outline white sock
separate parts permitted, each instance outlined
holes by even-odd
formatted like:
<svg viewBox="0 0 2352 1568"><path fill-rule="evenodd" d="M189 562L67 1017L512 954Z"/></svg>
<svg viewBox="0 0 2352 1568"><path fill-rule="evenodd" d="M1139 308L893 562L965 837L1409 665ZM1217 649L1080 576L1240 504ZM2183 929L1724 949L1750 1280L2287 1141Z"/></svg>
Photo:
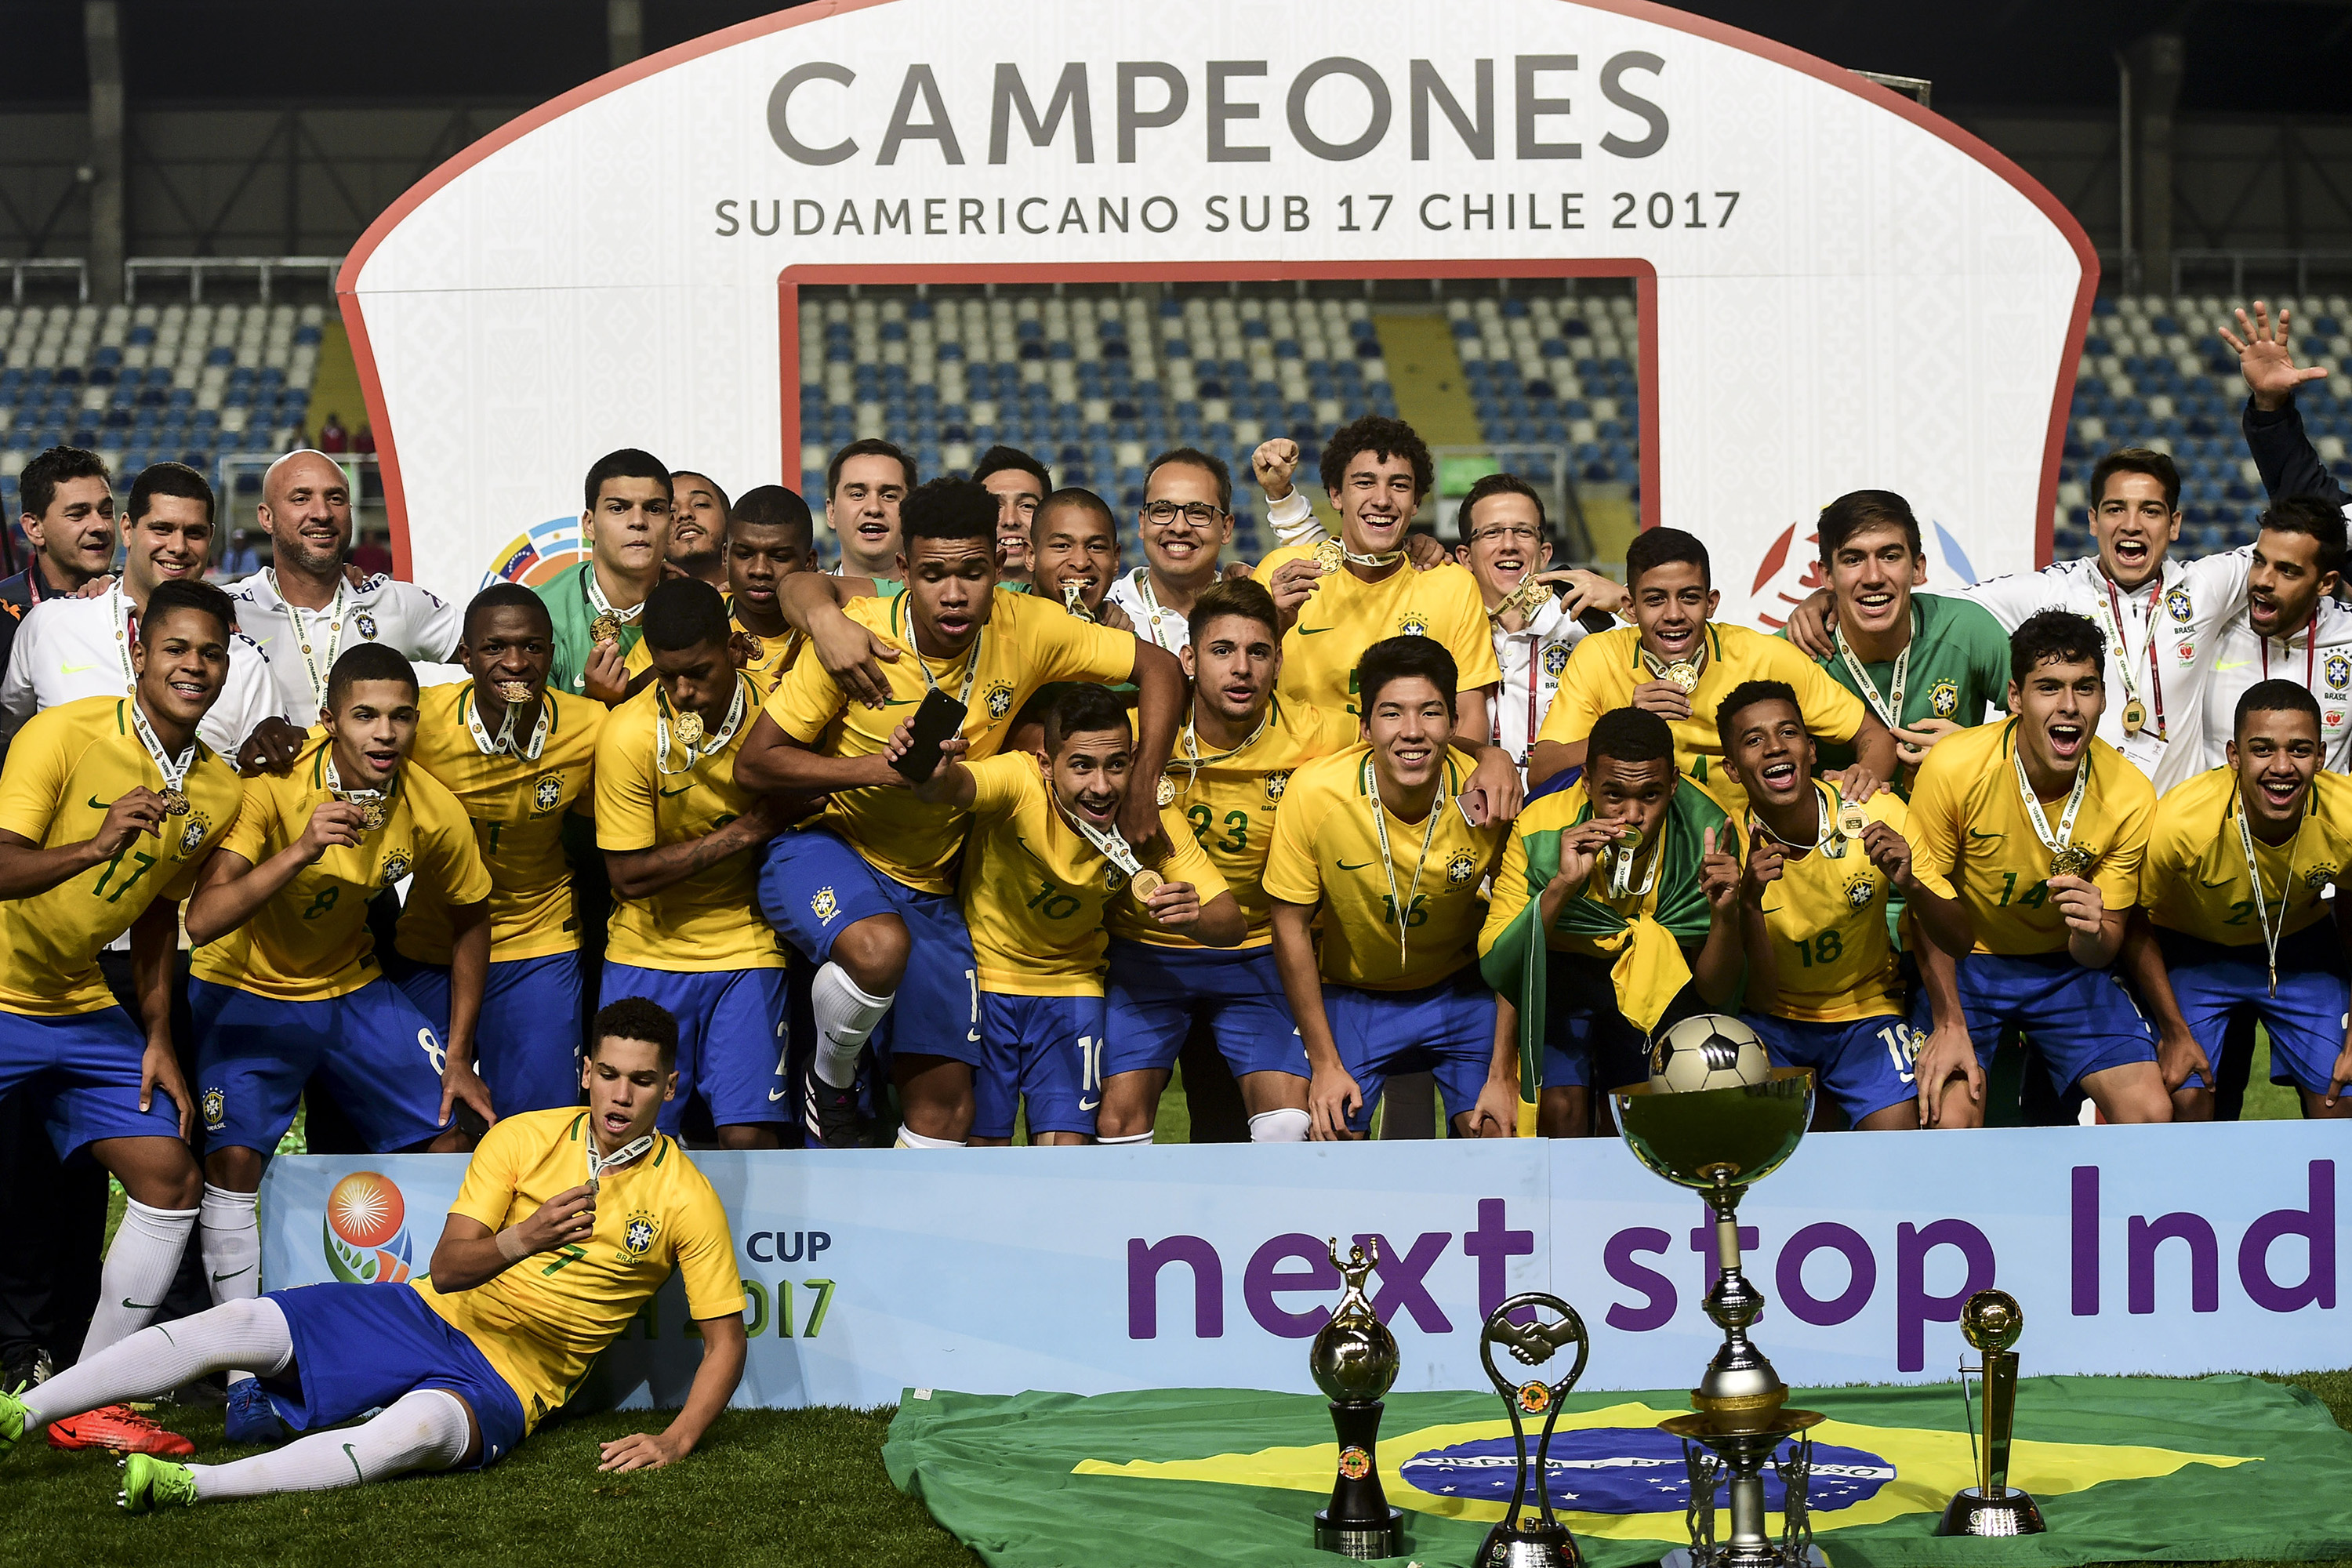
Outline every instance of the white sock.
<svg viewBox="0 0 2352 1568"><path fill-rule="evenodd" d="M206 1183L200 1209L199 1236L203 1259L215 1304L250 1299L259 1295L258 1266L260 1248L257 1224L257 1193L242 1193ZM232 1384L254 1377L253 1372L232 1369L227 1379Z"/></svg>
<svg viewBox="0 0 2352 1568"><path fill-rule="evenodd" d="M1146 1144L1152 1141L1154 1134L1152 1131L1148 1130L1139 1133L1116 1136L1102 1135L1097 1138L1097 1143L1104 1146Z"/></svg>
<svg viewBox="0 0 2352 1568"><path fill-rule="evenodd" d="M274 1450L225 1465L189 1465L200 1501L341 1488L387 1479L414 1469L448 1469L462 1460L469 1442L467 1409L458 1396L445 1389L421 1389L404 1394L363 1425L311 1434Z"/></svg>
<svg viewBox="0 0 2352 1568"><path fill-rule="evenodd" d="M917 1133L902 1125L899 1130L896 1147L914 1149L943 1149L966 1147L963 1140L951 1140L931 1137Z"/></svg>
<svg viewBox="0 0 2352 1568"><path fill-rule="evenodd" d="M1311 1124L1308 1113L1304 1110L1285 1108L1252 1115L1249 1119L1250 1142L1307 1142Z"/></svg>
<svg viewBox="0 0 2352 1568"><path fill-rule="evenodd" d="M812 983L811 1002L817 1039L814 1068L818 1079L835 1089L848 1089L854 1083L857 1061L873 1029L887 1014L896 994L877 997L862 991L838 963L827 962Z"/></svg>
<svg viewBox="0 0 2352 1568"><path fill-rule="evenodd" d="M293 1346L284 1315L275 1300L260 1298L217 1306L188 1319L143 1328L100 1352L86 1352L82 1360L23 1394L29 1426L131 1400L149 1398L233 1365L255 1367L268 1374L281 1371L293 1357Z"/></svg>
<svg viewBox="0 0 2352 1568"><path fill-rule="evenodd" d="M150 1322L170 1288L200 1210L158 1210L131 1199L106 1255L100 1279L100 1299L83 1343L81 1357L85 1359L128 1337Z"/></svg>

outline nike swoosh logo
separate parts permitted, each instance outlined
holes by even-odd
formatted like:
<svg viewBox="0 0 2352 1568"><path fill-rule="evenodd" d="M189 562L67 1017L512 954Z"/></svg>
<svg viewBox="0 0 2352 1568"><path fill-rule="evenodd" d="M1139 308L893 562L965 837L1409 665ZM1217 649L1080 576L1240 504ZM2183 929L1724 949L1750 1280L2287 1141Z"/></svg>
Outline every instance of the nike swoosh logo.
<svg viewBox="0 0 2352 1568"><path fill-rule="evenodd" d="M1373 863L1368 862L1353 865L1340 860L1337 865L1338 869L1343 871L1369 868Z"/></svg>
<svg viewBox="0 0 2352 1568"><path fill-rule="evenodd" d="M1100 1103L1099 1099L1088 1100L1082 1098L1079 1103L1079 1110L1090 1112L1097 1109Z"/></svg>
<svg viewBox="0 0 2352 1568"><path fill-rule="evenodd" d="M1307 636L1318 635L1336 628L1331 626L1310 628L1301 626L1295 628L1299 636Z"/></svg>
<svg viewBox="0 0 2352 1568"><path fill-rule="evenodd" d="M2241 661L2218 664L2214 667L2217 672L2233 670L2250 667L2253 661Z"/></svg>
<svg viewBox="0 0 2352 1568"><path fill-rule="evenodd" d="M2231 886L2234 878L2226 878L2221 881L2207 881L2200 878L2200 885L2208 890L2220 889Z"/></svg>
<svg viewBox="0 0 2352 1568"><path fill-rule="evenodd" d="M226 1273L215 1272L210 1275L212 1282L216 1285L223 1280L236 1278L248 1272L252 1272L257 1266L247 1266L246 1268Z"/></svg>
<svg viewBox="0 0 2352 1568"><path fill-rule="evenodd" d="M981 1037L976 1030L968 1030L967 1042L976 1044L981 1042Z"/></svg>
<svg viewBox="0 0 2352 1568"><path fill-rule="evenodd" d="M111 809L109 804L101 802L93 795L88 801L89 807L102 812Z"/></svg>
<svg viewBox="0 0 2352 1568"><path fill-rule="evenodd" d="M910 699L899 699L887 700L883 706L891 706L912 705L920 700L909 698Z"/></svg>
<svg viewBox="0 0 2352 1568"><path fill-rule="evenodd" d="M772 1103L784 1099L784 1091L772 1089L768 1092L768 1100Z"/></svg>
<svg viewBox="0 0 2352 1568"><path fill-rule="evenodd" d="M355 1455L355 1445L349 1443L341 1446L346 1457L354 1466L355 1474L362 1484L366 1481L367 1478Z"/></svg>
<svg viewBox="0 0 2352 1568"><path fill-rule="evenodd" d="M95 669L99 667L93 662L89 663L73 664L61 662L59 668L61 674L68 676Z"/></svg>
<svg viewBox="0 0 2352 1568"><path fill-rule="evenodd" d="M137 1303L126 1298L121 1300L121 1307L126 1310L160 1310L162 1303L146 1304Z"/></svg>
<svg viewBox="0 0 2352 1568"><path fill-rule="evenodd" d="M684 794L694 786L690 784L675 789L659 789L658 794L665 798L672 797Z"/></svg>
<svg viewBox="0 0 2352 1568"><path fill-rule="evenodd" d="M1970 841L1992 841L2003 838L2005 834L1985 833L1972 828L1968 830L1968 837Z"/></svg>

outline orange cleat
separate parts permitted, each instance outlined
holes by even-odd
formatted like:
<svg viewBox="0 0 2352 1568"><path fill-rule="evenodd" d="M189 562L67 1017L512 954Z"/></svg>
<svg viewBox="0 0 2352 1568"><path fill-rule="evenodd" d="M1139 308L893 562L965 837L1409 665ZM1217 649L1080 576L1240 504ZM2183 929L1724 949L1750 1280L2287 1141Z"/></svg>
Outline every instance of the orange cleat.
<svg viewBox="0 0 2352 1568"><path fill-rule="evenodd" d="M49 1447L63 1450L99 1449L123 1454L140 1453L179 1458L194 1455L194 1445L183 1436L171 1432L126 1405L115 1405L49 1423L46 1428Z"/></svg>

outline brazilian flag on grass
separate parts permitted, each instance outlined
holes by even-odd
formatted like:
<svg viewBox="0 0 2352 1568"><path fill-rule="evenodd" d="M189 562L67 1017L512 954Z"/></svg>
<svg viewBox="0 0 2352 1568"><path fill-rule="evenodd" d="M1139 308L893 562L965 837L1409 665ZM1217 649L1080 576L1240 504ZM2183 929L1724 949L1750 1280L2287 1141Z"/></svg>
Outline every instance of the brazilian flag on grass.
<svg viewBox="0 0 2352 1568"><path fill-rule="evenodd" d="M1806 1391L1791 1401L1830 1417L1816 1428L1810 1500L1817 1542L1834 1568L2003 1568L2149 1560L2303 1560L2352 1556L2352 1439L2310 1394L2248 1377L2193 1380L2045 1377L2021 1383L2010 1481L2037 1498L2049 1532L2009 1541L1940 1540L1932 1531L1949 1496L1975 1479L1960 1394L1953 1385ZM1168 1390L1085 1397L1044 1393L998 1397L908 1390L883 1452L891 1479L988 1563L1019 1568L1223 1564L1323 1568L1334 1560L1312 1548L1311 1515L1328 1499L1338 1455L1327 1406L1318 1397L1232 1390ZM1593 1393L1567 1398L1550 1454L1550 1493L1594 1568L1645 1563L1686 1540L1688 1487L1680 1445L1656 1424L1688 1408L1684 1394ZM1514 1471L1509 1422L1493 1394L1421 1394L1389 1397L1377 1458L1389 1501L1404 1510L1408 1556L1427 1568L1466 1564L1509 1497ZM1767 1488L1775 1534L1781 1493Z"/></svg>

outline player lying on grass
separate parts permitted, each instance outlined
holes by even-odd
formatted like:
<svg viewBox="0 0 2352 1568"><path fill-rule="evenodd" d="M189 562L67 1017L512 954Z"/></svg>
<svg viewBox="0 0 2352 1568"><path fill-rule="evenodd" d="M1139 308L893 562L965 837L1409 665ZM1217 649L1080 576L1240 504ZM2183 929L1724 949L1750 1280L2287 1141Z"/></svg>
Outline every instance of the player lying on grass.
<svg viewBox="0 0 2352 1568"><path fill-rule="evenodd" d="M152 1395L231 1367L256 1367L280 1419L304 1436L279 1449L223 1465L182 1465L135 1453L126 1463L121 1504L131 1511L282 1492L336 1489L419 1469L482 1468L506 1455L579 1385L593 1363L677 1268L705 1348L687 1404L667 1430L602 1444L602 1470L656 1468L686 1457L728 1402L745 1365L743 1298L723 1209L707 1180L654 1121L676 1089L677 1021L644 998L622 998L598 1013L583 1075L589 1107L522 1113L499 1121L475 1152L426 1276L405 1285L327 1283L276 1291L136 1333L19 1395L0 1394L0 1458L29 1431L82 1411ZM373 1409L382 1413L352 1428L339 1425Z"/></svg>

